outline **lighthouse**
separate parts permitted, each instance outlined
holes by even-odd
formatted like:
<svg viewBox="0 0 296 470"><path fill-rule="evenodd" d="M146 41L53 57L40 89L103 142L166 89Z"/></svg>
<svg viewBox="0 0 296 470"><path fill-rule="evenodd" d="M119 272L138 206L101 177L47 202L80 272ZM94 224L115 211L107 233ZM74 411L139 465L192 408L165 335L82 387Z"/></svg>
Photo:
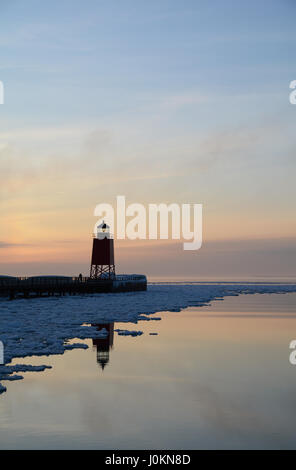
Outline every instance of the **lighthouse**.
<svg viewBox="0 0 296 470"><path fill-rule="evenodd" d="M112 236L110 232L110 228L103 220L102 224L97 227L97 232L93 239L92 260L91 258L90 279L111 279L115 277L114 249L114 241Z"/></svg>

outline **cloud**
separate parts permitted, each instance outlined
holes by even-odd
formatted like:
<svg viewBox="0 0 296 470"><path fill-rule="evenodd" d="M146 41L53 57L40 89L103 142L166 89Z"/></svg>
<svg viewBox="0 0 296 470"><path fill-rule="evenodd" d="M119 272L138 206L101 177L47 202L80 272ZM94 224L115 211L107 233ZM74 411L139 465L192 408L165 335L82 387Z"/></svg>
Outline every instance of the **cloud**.
<svg viewBox="0 0 296 470"><path fill-rule="evenodd" d="M158 112L162 113L165 112L169 112L183 108L196 105L203 104L214 100L214 98L198 91L192 90L194 91L166 94L168 95L163 94L159 96L151 95L142 96L143 107L146 112Z"/></svg>
<svg viewBox="0 0 296 470"><path fill-rule="evenodd" d="M27 141L31 142L42 141L53 141L53 139L65 139L82 138L85 133L89 130L89 126L77 125L78 126L66 127L42 127L30 128L14 129L10 131L2 132L0 134L0 140L4 140L11 142L22 142Z"/></svg>
<svg viewBox="0 0 296 470"><path fill-rule="evenodd" d="M0 249L4 249L12 247L19 247L26 246L30 246L32 245L24 244L12 243L0 241Z"/></svg>
<svg viewBox="0 0 296 470"><path fill-rule="evenodd" d="M210 132L206 135L198 136L192 132L185 134L158 133L153 140L153 127L142 131L140 122L126 126L107 125L99 127L92 124L72 127L45 127L21 129L0 133L0 195L2 200L20 197L20 191L34 187L42 192L49 191L52 198L62 191L70 194L77 190L90 192L96 188L106 191L108 185L110 190L113 184L117 184L120 191L125 188L124 184L133 184L140 188L141 182L165 182L174 184L175 179L190 176L218 168L226 162L251 160L255 161L260 147L262 156L264 146L270 144L270 135L275 132L275 125L258 128L257 126ZM183 103L191 102L192 97L184 95L168 101L174 106ZM265 160L269 154L265 151Z"/></svg>

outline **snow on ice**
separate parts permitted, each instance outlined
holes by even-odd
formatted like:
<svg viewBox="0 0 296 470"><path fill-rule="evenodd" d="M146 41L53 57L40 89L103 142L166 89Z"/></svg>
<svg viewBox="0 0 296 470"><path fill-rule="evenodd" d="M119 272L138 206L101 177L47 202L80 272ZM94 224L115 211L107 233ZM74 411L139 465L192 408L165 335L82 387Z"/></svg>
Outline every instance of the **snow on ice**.
<svg viewBox="0 0 296 470"><path fill-rule="evenodd" d="M55 354L62 354L67 350L78 348L87 348L87 344L81 343L69 344L69 340L105 337L108 333L106 329L98 331L94 325L112 322L120 322L137 323L141 321L160 320L160 317L150 317L153 313L165 311L178 312L189 306L201 306L209 304L213 300L241 294L270 293L281 293L296 292L296 285L266 284L228 285L172 284L157 284L149 286L147 292L104 294L85 296L53 297L34 299L18 299L14 301L0 299L0 339L4 345L4 356L5 364L0 367L0 381L22 379L22 375L11 375L17 372L36 371L42 371L49 367L45 365L36 366L24 365L8 365L15 358L22 358L30 356L47 356ZM135 336L141 334L141 331L119 330L118 334ZM0 393L6 391L5 387L0 384Z"/></svg>

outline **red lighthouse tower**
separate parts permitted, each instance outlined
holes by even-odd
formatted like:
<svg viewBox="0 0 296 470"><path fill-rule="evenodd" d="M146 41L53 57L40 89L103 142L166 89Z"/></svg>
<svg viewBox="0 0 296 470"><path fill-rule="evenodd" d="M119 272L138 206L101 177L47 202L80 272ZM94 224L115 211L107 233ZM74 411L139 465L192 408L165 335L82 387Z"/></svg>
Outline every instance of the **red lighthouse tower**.
<svg viewBox="0 0 296 470"><path fill-rule="evenodd" d="M110 228L104 221L101 225L97 227L97 233L93 240L93 244L91 264L90 273L90 278L94 279L107 278L113 278L115 275L114 250L114 241L110 232Z"/></svg>

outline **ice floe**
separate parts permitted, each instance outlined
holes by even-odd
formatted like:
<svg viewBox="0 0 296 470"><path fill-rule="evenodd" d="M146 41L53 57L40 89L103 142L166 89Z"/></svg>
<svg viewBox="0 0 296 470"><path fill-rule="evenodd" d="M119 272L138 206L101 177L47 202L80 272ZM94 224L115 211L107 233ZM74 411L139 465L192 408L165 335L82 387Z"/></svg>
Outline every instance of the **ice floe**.
<svg viewBox="0 0 296 470"><path fill-rule="evenodd" d="M84 296L53 297L34 299L20 299L13 301L0 298L0 339L4 345L4 365L0 366L0 381L21 379L21 375L10 375L16 372L36 371L47 369L47 365L33 366L21 365L12 366L8 364L15 358L22 358L30 356L46 356L61 354L68 350L88 347L83 343L68 344L70 340L106 337L106 329L97 330L96 325L112 322L131 322L136 324L141 321L161 320L159 317L151 316L157 312L169 311L177 312L189 306L204 306L216 299L221 299L226 296L236 296L240 294L271 293L281 293L296 292L296 285L268 284L212 284L208 285L192 284L155 284L148 286L147 292L142 292L103 294ZM130 334L134 337L133 331L121 330L117 334ZM0 394L7 389L0 384Z"/></svg>
<svg viewBox="0 0 296 470"><path fill-rule="evenodd" d="M133 336L133 337L137 336L141 336L143 333L142 331L126 330L118 329L113 330L115 331L121 336Z"/></svg>

